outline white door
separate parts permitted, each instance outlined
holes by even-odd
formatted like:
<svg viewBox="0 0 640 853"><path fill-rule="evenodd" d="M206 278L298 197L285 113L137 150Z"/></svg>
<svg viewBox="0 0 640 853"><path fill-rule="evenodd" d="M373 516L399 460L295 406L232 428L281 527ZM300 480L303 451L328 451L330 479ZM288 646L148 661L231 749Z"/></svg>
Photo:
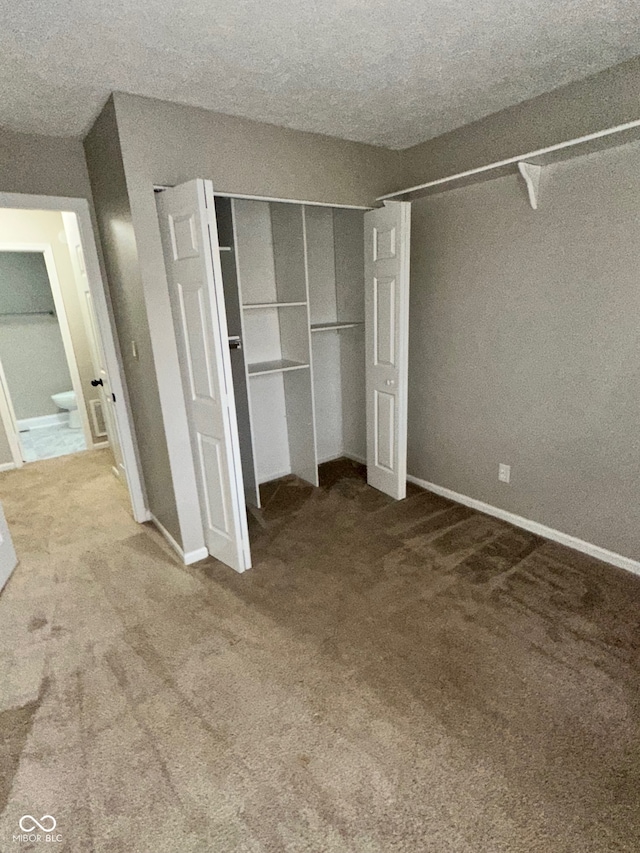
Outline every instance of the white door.
<svg viewBox="0 0 640 853"><path fill-rule="evenodd" d="M385 207L365 213L365 310L367 433L367 480L370 485L397 499L403 499L406 495L408 344L410 217L411 205L407 202L385 202Z"/></svg>
<svg viewBox="0 0 640 853"><path fill-rule="evenodd" d="M214 203L213 188L209 181L195 180L158 193L157 200L161 233L184 392L206 545L210 554L241 573L251 566L238 434Z"/></svg>
<svg viewBox="0 0 640 853"><path fill-rule="evenodd" d="M108 439L115 461L114 473L127 485L126 471L113 406L113 393L106 368L106 360L99 332L93 300L89 284L76 214L69 212L62 213L68 247L78 292L85 330L89 345L94 377L95 396L86 393L94 434L98 437L102 435Z"/></svg>
<svg viewBox="0 0 640 853"><path fill-rule="evenodd" d="M17 559L16 554L9 532L2 507L0 504L0 591L2 590L17 564Z"/></svg>

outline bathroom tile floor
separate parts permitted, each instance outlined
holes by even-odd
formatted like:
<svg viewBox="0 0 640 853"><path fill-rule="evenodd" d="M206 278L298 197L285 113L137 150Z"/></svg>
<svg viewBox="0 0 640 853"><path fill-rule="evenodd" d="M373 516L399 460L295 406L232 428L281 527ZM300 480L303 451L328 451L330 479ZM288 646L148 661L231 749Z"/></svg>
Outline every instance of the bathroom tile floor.
<svg viewBox="0 0 640 853"><path fill-rule="evenodd" d="M23 457L26 462L32 462L75 453L87 449L83 429L71 429L65 424L57 424L52 426L34 428L20 433L20 440L23 451Z"/></svg>

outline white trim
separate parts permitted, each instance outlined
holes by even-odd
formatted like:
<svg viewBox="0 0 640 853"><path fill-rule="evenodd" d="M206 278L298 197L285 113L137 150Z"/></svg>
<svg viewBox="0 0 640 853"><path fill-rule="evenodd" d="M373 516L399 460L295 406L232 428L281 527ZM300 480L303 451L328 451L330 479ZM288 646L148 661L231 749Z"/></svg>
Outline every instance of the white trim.
<svg viewBox="0 0 640 853"><path fill-rule="evenodd" d="M97 408L103 409L102 400L100 397L89 399L89 408L93 424L93 433L98 439L103 438L104 442L94 442L94 446L98 444L108 443L108 434L105 428L100 430L98 421ZM101 411L103 423L103 426L106 422L105 411Z"/></svg>
<svg viewBox="0 0 640 853"><path fill-rule="evenodd" d="M637 128L640 128L640 119L619 125L529 152L508 158L431 181L389 194L377 198L378 202L398 198L407 194L434 187L490 171L494 171L507 166L555 152Z"/></svg>
<svg viewBox="0 0 640 853"><path fill-rule="evenodd" d="M407 475L408 481L424 489L491 516L498 518L542 537L553 541L612 565L640 576L640 562L616 553L539 523L519 516L510 512L411 475Z"/></svg>
<svg viewBox="0 0 640 853"><path fill-rule="evenodd" d="M96 450L101 449L108 448L110 445L108 440L103 440L105 441L94 442L92 445L92 449Z"/></svg>
<svg viewBox="0 0 640 853"><path fill-rule="evenodd" d="M21 432L33 429L38 429L63 424L68 424L69 420L69 416L68 412L60 412L55 414L50 414L21 419L17 420L18 431Z"/></svg>
<svg viewBox="0 0 640 853"><path fill-rule="evenodd" d="M19 439L19 434L17 421L1 359L0 361L0 421L4 428L11 453L14 467L19 468L24 464L22 448Z"/></svg>
<svg viewBox="0 0 640 853"><path fill-rule="evenodd" d="M0 192L0 207L27 210L51 210L61 212L69 211L76 214L87 271L87 276L105 356L110 383L116 398L114 409L127 476L127 482L134 519L140 523L148 520L149 515L129 402L111 304L98 254L89 202L84 198L75 198Z"/></svg>
<svg viewBox="0 0 640 853"><path fill-rule="evenodd" d="M0 473L3 472L16 469L17 465L13 462L8 462L6 463L0 463Z"/></svg>
<svg viewBox="0 0 640 853"><path fill-rule="evenodd" d="M0 242L0 252L26 252L43 255L55 307L56 317L60 331L73 390L75 394L85 439L86 447L91 446L92 440L87 410L69 324L56 265L54 252L51 244L37 241L30 242ZM7 384L6 393L10 396L11 390Z"/></svg>
<svg viewBox="0 0 640 853"><path fill-rule="evenodd" d="M373 209L369 206L340 204L325 202L296 200L288 198L253 195L225 192L215 190L214 197L251 200L269 202L286 203L302 205L360 210L368 210ZM172 189L176 185L154 185L154 192L160 192L167 189ZM231 247L222 247L226 249Z"/></svg>
<svg viewBox="0 0 640 853"><path fill-rule="evenodd" d="M160 521L152 514L149 513L149 520L156 528L179 557L182 562L186 565L190 565L197 562L205 559L210 555L205 547L185 553L181 547Z"/></svg>

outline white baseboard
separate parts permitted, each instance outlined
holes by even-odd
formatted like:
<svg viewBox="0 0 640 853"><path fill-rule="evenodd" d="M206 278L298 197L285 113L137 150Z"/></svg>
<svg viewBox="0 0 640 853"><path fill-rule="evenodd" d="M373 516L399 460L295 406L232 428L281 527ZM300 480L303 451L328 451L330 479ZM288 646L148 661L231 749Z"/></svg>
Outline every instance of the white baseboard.
<svg viewBox="0 0 640 853"><path fill-rule="evenodd" d="M17 420L18 431L22 431L47 427L62 424L68 424L69 420L69 412L58 412L58 413L39 416Z"/></svg>
<svg viewBox="0 0 640 853"><path fill-rule="evenodd" d="M519 516L507 511L408 474L408 481L426 490L484 513L508 522L516 526L590 556L640 576L640 562L616 553L539 523Z"/></svg>
<svg viewBox="0 0 640 853"><path fill-rule="evenodd" d="M3 472L16 469L16 466L14 462L9 462L5 463L1 463L0 466L0 473Z"/></svg>
<svg viewBox="0 0 640 853"><path fill-rule="evenodd" d="M186 566L207 558L209 554L206 547L185 553L182 548L159 520L150 512L150 520Z"/></svg>
<svg viewBox="0 0 640 853"><path fill-rule="evenodd" d="M184 552L184 557L183 557L185 565L190 565L208 558L210 556L208 551L206 547L205 547L188 552Z"/></svg>
<svg viewBox="0 0 640 853"><path fill-rule="evenodd" d="M92 445L92 449L95 450L107 448L109 447L109 443L108 439L103 441L95 442Z"/></svg>

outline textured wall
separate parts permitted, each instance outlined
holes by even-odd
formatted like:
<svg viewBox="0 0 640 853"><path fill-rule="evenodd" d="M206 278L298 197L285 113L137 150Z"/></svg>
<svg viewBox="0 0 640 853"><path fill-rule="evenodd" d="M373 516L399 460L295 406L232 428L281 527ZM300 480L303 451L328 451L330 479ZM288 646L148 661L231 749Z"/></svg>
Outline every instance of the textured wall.
<svg viewBox="0 0 640 853"><path fill-rule="evenodd" d="M90 198L90 189L81 140L16 133L0 127L0 205L2 192L36 194ZM0 424L0 464L12 461L3 428Z"/></svg>
<svg viewBox="0 0 640 853"><path fill-rule="evenodd" d="M294 131L173 104L117 93L107 108L90 133L85 144L105 255L115 255L114 225L106 220L117 219L137 253L126 274L122 310L117 320L123 353L131 348L126 323L136 326L135 336L144 338L140 363L129 372L143 376L151 389L154 380L147 347L147 329L151 329L155 374L165 416L162 422L152 408L156 430L163 421L167 436L175 499L170 491L166 460L161 460L159 446L153 465L167 505L172 498L177 504L182 536L176 530L177 519L164 524L180 542L187 528L195 528L197 497L188 478L189 438L180 381L153 188L154 184L175 184L197 177L213 179L215 189L231 192L348 204L370 204L377 194L398 185L400 156L395 152ZM116 170L123 204L126 196L131 212L108 213L103 200L116 191L108 186ZM108 273L113 293L119 287L112 267ZM131 387L132 404L140 409L142 405ZM120 188L120 153L126 179ZM109 146L118 146L117 157Z"/></svg>
<svg viewBox="0 0 640 853"><path fill-rule="evenodd" d="M404 176L399 189L514 156L640 118L640 57L512 107L403 151Z"/></svg>
<svg viewBox="0 0 640 853"><path fill-rule="evenodd" d="M55 317L42 317L8 318L0 317L0 355L17 420L58 413L59 409L50 398L52 394L73 389L59 326Z"/></svg>
<svg viewBox="0 0 640 853"><path fill-rule="evenodd" d="M146 311L142 289L138 255L123 167L113 104L110 99L85 141L85 147L97 221L130 400L135 431L140 438L139 451L149 507L153 513L179 542L180 534L158 393L156 374L151 349ZM133 356L132 341L137 343L137 359Z"/></svg>
<svg viewBox="0 0 640 853"><path fill-rule="evenodd" d="M410 473L636 559L640 559L640 526L636 517L640 498L640 322L640 217L640 143L550 167L545 174L539 211L531 211L520 179L508 177L426 199L413 204L408 467ZM513 465L510 486L497 481L498 462Z"/></svg>
<svg viewBox="0 0 640 853"><path fill-rule="evenodd" d="M212 179L216 191L337 204L371 205L377 196L397 188L402 178L402 154L396 151L293 130L177 104L119 93L114 95L126 171L133 170L148 183L173 185L198 177Z"/></svg>
<svg viewBox="0 0 640 853"><path fill-rule="evenodd" d="M38 136L13 132L0 127L0 193L6 192L86 198L90 198L90 189L81 141L78 139Z"/></svg>

